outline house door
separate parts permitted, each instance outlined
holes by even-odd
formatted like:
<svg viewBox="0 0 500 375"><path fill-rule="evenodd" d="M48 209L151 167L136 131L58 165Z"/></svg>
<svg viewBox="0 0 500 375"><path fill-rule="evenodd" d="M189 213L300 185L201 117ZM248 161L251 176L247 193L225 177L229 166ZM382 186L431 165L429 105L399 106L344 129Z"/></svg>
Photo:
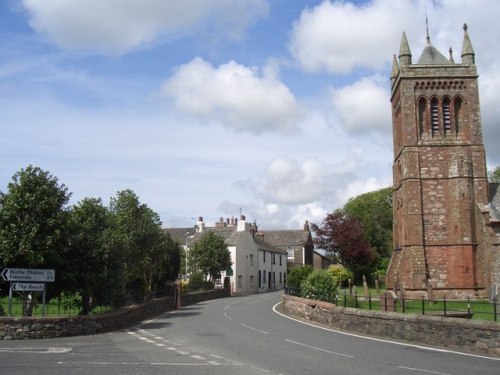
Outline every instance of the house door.
<svg viewBox="0 0 500 375"><path fill-rule="evenodd" d="M271 276L271 272L269 272L268 275L269 277L268 278L269 290L272 290L272 283Z"/></svg>
<svg viewBox="0 0 500 375"><path fill-rule="evenodd" d="M259 270L258 273L258 278L259 282L258 280L259 290L261 287L261 280L262 282L261 277L261 270Z"/></svg>

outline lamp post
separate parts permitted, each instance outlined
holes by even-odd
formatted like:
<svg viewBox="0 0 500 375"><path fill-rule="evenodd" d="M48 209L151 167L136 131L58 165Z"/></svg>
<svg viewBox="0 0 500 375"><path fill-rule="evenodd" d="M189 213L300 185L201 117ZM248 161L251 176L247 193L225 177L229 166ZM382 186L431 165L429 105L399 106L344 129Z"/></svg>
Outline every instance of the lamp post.
<svg viewBox="0 0 500 375"><path fill-rule="evenodd" d="M185 274L187 279L188 271L188 239L190 239L194 238L194 235L190 235L189 236L190 232L186 232L185 237Z"/></svg>

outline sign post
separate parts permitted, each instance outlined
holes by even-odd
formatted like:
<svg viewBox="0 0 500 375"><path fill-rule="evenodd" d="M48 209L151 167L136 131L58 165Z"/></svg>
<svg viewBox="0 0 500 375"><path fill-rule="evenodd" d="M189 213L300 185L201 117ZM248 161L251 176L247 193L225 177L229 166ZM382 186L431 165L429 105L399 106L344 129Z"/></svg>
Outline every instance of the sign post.
<svg viewBox="0 0 500 375"><path fill-rule="evenodd" d="M9 309L8 316L12 316L12 291L21 292L26 292L39 291L43 292L42 316L45 316L45 311L46 289L45 284L48 282L55 282L55 270L51 269L32 269L10 268L4 268L1 275L4 281L10 281L9 296Z"/></svg>

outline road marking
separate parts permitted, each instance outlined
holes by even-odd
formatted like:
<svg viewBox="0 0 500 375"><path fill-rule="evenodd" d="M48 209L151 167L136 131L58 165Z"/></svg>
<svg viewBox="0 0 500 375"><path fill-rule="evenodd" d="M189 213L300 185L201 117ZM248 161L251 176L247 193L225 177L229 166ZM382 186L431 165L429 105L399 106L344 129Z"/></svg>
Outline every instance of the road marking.
<svg viewBox="0 0 500 375"><path fill-rule="evenodd" d="M239 323L243 326L254 331L264 334L268 334L268 332L260 330L250 326L246 325L242 323Z"/></svg>
<svg viewBox="0 0 500 375"><path fill-rule="evenodd" d="M329 350L317 347L311 346L307 344L302 343L295 341L287 339L285 339L285 341L298 345L302 346L315 350L321 351L326 353L333 354L340 356L351 358L356 358L352 355L349 355L331 351Z"/></svg>
<svg viewBox="0 0 500 375"><path fill-rule="evenodd" d="M63 354L71 351L73 349L69 347L47 347L49 348L44 347L40 348L32 347L19 347L17 348L0 348L0 352L5 353L21 353L44 354Z"/></svg>
<svg viewBox="0 0 500 375"><path fill-rule="evenodd" d="M144 366L187 366L185 367L192 366L241 366L242 364L236 362L232 362L223 364L217 364L206 362L202 363L198 362L193 363L165 362L151 362L147 363L135 362L80 362L69 362L59 361L55 363L59 365L72 366Z"/></svg>
<svg viewBox="0 0 500 375"><path fill-rule="evenodd" d="M173 351L177 351L178 349L179 348L171 347L167 347L167 349Z"/></svg>
<svg viewBox="0 0 500 375"><path fill-rule="evenodd" d="M276 307L283 302L277 302L273 307L273 311L279 315L290 320L319 329L347 336L349 336L367 340L386 343L400 346L409 347L431 351L453 354L491 360L500 361L500 358L489 357L485 356L455 351L443 349L435 348L412 344L410 344L394 341L355 334L324 327L316 325L311 323L305 322L299 319L293 318L282 313L276 310Z"/></svg>
<svg viewBox="0 0 500 375"><path fill-rule="evenodd" d="M191 355L191 359L192 358L200 360L205 360L208 359L199 355Z"/></svg>
<svg viewBox="0 0 500 375"><path fill-rule="evenodd" d="M224 311L226 311L231 307L228 305L226 305L224 309Z"/></svg>
<svg viewBox="0 0 500 375"><path fill-rule="evenodd" d="M440 372L427 370L423 369L413 368L402 366L398 366L398 368L404 369L406 370L422 372L427 373L441 375L451 375L451 374Z"/></svg>
<svg viewBox="0 0 500 375"><path fill-rule="evenodd" d="M229 320L233 320L232 319L230 316L228 316L227 312L224 312L224 316Z"/></svg>

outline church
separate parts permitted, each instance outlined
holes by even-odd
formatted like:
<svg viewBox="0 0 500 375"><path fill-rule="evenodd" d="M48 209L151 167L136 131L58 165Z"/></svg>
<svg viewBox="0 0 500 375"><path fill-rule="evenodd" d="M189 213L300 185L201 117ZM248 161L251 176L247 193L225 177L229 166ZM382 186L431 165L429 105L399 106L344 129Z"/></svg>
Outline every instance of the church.
<svg viewBox="0 0 500 375"><path fill-rule="evenodd" d="M477 71L474 50L465 24L460 62L455 62L451 47L447 58L432 45L428 31L426 45L419 59L414 63L407 36L403 33L398 57L394 56L390 79L394 153L393 172L394 247L387 275L387 288L403 291L407 297L463 299L468 297L473 299L498 297L500 290L500 190L497 184L488 184L485 148L483 142Z"/></svg>

